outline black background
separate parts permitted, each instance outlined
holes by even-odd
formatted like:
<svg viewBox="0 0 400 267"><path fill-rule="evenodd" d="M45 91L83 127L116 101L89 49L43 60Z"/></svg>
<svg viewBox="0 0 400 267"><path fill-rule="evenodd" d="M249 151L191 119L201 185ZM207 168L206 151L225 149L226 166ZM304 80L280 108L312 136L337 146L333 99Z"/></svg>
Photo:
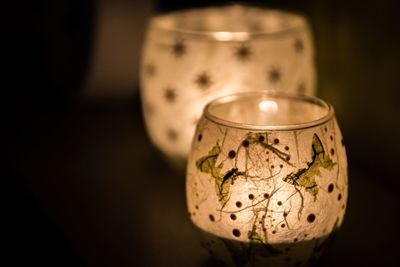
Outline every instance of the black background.
<svg viewBox="0 0 400 267"><path fill-rule="evenodd" d="M2 9L3 48L2 53L3 75L2 98L2 149L4 157L2 196L2 240L6 247L3 266L19 266L26 263L35 266L213 266L201 249L186 213L184 190L184 176L173 172L150 143L144 129L136 83L132 85L132 96L121 98L90 99L81 97L94 46L93 35L96 28L97 1L62 0L58 1L6 1ZM318 264L322 266L393 266L398 264L399 221L398 191L400 177L398 170L400 147L400 85L400 40L399 5L394 1L263 1L269 6L304 12L312 23L317 53L318 95L334 105L345 138L349 162L350 187L347 214L343 228L332 249L325 254ZM155 11L166 11L187 7L206 5L217 1L156 1ZM119 5L129 1L116 1Z"/></svg>

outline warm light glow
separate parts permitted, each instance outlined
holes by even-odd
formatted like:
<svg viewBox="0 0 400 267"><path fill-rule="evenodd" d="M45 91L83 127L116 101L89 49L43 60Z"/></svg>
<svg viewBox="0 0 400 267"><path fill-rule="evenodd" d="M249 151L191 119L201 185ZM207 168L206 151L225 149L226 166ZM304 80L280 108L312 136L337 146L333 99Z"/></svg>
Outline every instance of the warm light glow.
<svg viewBox="0 0 400 267"><path fill-rule="evenodd" d="M215 36L216 40L223 41L228 41L232 39L232 33L228 32L218 32L214 33L214 38Z"/></svg>
<svg viewBox="0 0 400 267"><path fill-rule="evenodd" d="M278 106L276 102L271 100L264 100L260 102L259 105L260 110L265 111L263 112L273 113L277 112L278 108Z"/></svg>
<svg viewBox="0 0 400 267"><path fill-rule="evenodd" d="M215 32L214 35L215 39L219 41L245 41L249 39L249 34L245 32Z"/></svg>
<svg viewBox="0 0 400 267"><path fill-rule="evenodd" d="M172 161L185 163L195 129L196 118L199 118L205 105L215 98L236 92L260 90L271 90L314 94L314 69L312 37L306 20L299 15L280 11L239 5L227 6L196 9L174 12L153 17L149 25L143 47L141 73L141 94L146 127L152 142ZM297 31L287 31L287 25L296 27ZM272 103L261 107L269 110L274 108ZM271 118L264 116L260 121ZM257 104L253 109L258 109Z"/></svg>
<svg viewBox="0 0 400 267"><path fill-rule="evenodd" d="M251 262L251 266L293 266L294 262L306 263L312 258L318 257L340 227L345 213L347 196L347 164L345 148L340 131L335 118L329 117L322 123L309 124L325 116L328 106L324 107L302 99L280 98L276 101L262 99L243 95L210 104L207 111L213 115L213 121L203 116L199 122L194 138L188 160L186 189L188 210L192 221L205 236L203 244L210 253L229 266L236 266L235 259L240 259L243 266ZM283 106L273 124L265 124L260 126L285 125L286 117L294 117L299 120L294 122L297 128L278 128L264 130L251 126L243 127L251 124L255 117L269 115L276 112L276 102ZM234 109L248 111L253 103L259 103L259 108L251 109L252 116L244 115L236 120L230 113ZM299 116L296 106L304 106L304 111ZM222 122L214 122L216 115ZM308 126L301 127L301 122ZM232 123L238 123L238 128Z"/></svg>

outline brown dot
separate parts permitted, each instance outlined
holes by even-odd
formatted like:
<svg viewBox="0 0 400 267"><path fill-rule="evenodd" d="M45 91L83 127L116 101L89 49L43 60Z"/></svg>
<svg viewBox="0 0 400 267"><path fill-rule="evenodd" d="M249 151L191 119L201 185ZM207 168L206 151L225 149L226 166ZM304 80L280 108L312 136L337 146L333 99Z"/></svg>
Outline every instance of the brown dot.
<svg viewBox="0 0 400 267"><path fill-rule="evenodd" d="M290 156L289 154L287 157L286 155L286 160L289 161L291 157Z"/></svg>
<svg viewBox="0 0 400 267"><path fill-rule="evenodd" d="M298 92L302 94L304 94L306 91L306 87L304 83L302 83L304 82L300 83L297 87Z"/></svg>
<svg viewBox="0 0 400 267"><path fill-rule="evenodd" d="M283 165L281 164L278 166L281 168L283 168Z"/></svg>
<svg viewBox="0 0 400 267"><path fill-rule="evenodd" d="M266 232L267 229L265 228L261 229L264 231L262 232Z"/></svg>
<svg viewBox="0 0 400 267"><path fill-rule="evenodd" d="M343 203L342 208L343 209L345 209L345 205Z"/></svg>
<svg viewBox="0 0 400 267"><path fill-rule="evenodd" d="M307 216L307 220L309 223L313 223L314 222L316 218L315 214L310 214Z"/></svg>
<svg viewBox="0 0 400 267"><path fill-rule="evenodd" d="M294 242L298 242L298 238L294 238Z"/></svg>
<svg viewBox="0 0 400 267"><path fill-rule="evenodd" d="M279 201L276 203L280 206L283 204L281 203L283 202Z"/></svg>
<svg viewBox="0 0 400 267"><path fill-rule="evenodd" d="M232 233L235 237L239 237L241 234L239 229L233 229Z"/></svg>
<svg viewBox="0 0 400 267"><path fill-rule="evenodd" d="M276 234L276 231L274 230L273 229L272 234Z"/></svg>
<svg viewBox="0 0 400 267"><path fill-rule="evenodd" d="M231 214L230 217L232 220L236 220L237 218L235 214Z"/></svg>
<svg viewBox="0 0 400 267"><path fill-rule="evenodd" d="M167 131L167 136L170 141L176 141L178 137L178 133L174 130L171 129Z"/></svg>
<svg viewBox="0 0 400 267"><path fill-rule="evenodd" d="M329 184L328 188L328 192L331 193L334 189L334 185L333 184Z"/></svg>
<svg viewBox="0 0 400 267"><path fill-rule="evenodd" d="M280 139L276 138L273 140L274 144L278 144L279 142L279 140Z"/></svg>
<svg viewBox="0 0 400 267"><path fill-rule="evenodd" d="M177 95L174 89L170 88L166 88L164 94L164 98L165 98L167 102L172 103L174 103L177 97Z"/></svg>
<svg viewBox="0 0 400 267"><path fill-rule="evenodd" d="M287 211L286 213L285 211L283 214L283 217L287 217L288 215Z"/></svg>
<svg viewBox="0 0 400 267"><path fill-rule="evenodd" d="M284 228L285 228L286 225L285 224L281 224L281 227Z"/></svg>
<svg viewBox="0 0 400 267"><path fill-rule="evenodd" d="M338 200L340 201L342 198L342 196L340 192L338 195Z"/></svg>
<svg viewBox="0 0 400 267"><path fill-rule="evenodd" d="M228 157L232 159L235 158L236 154L237 153L233 150L231 150L230 152L229 150Z"/></svg>
<svg viewBox="0 0 400 267"><path fill-rule="evenodd" d="M273 169L274 169L274 165L271 165L270 168Z"/></svg>
<svg viewBox="0 0 400 267"><path fill-rule="evenodd" d="M198 211L199 207L198 204L197 206L196 204L195 209L197 209Z"/></svg>
<svg viewBox="0 0 400 267"><path fill-rule="evenodd" d="M198 193L195 194L197 198L199 195Z"/></svg>
<svg viewBox="0 0 400 267"><path fill-rule="evenodd" d="M252 200L254 199L254 195L253 194L249 194L248 197L251 201Z"/></svg>
<svg viewBox="0 0 400 267"><path fill-rule="evenodd" d="M273 67L269 70L268 75L268 80L272 83L276 83L280 81L281 79L282 74L279 68L277 67Z"/></svg>
<svg viewBox="0 0 400 267"><path fill-rule="evenodd" d="M209 216L210 221L214 222L215 221L215 217L211 214Z"/></svg>
<svg viewBox="0 0 400 267"><path fill-rule="evenodd" d="M195 82L200 88L200 89L204 90L209 88L213 83L211 78L209 74L207 72L203 72L196 77Z"/></svg>
<svg viewBox="0 0 400 267"><path fill-rule="evenodd" d="M288 148L290 147L286 146L283 148L287 151L290 149Z"/></svg>
<svg viewBox="0 0 400 267"><path fill-rule="evenodd" d="M260 135L258 139L259 139L259 142L264 142L265 141L265 137L262 135Z"/></svg>
<svg viewBox="0 0 400 267"><path fill-rule="evenodd" d="M193 212L192 215L195 216L196 214L197 213Z"/></svg>
<svg viewBox="0 0 400 267"><path fill-rule="evenodd" d="M269 198L269 194L267 193L265 193L264 196L264 198L268 199Z"/></svg>
<svg viewBox="0 0 400 267"><path fill-rule="evenodd" d="M343 138L341 141L342 146L346 145L345 144Z"/></svg>
<svg viewBox="0 0 400 267"><path fill-rule="evenodd" d="M296 52L301 53L304 49L304 44L302 40L300 39L296 39L294 43L294 47Z"/></svg>
<svg viewBox="0 0 400 267"><path fill-rule="evenodd" d="M332 148L330 151L331 155L333 156L335 154L335 150Z"/></svg>
<svg viewBox="0 0 400 267"><path fill-rule="evenodd" d="M174 56L178 58L184 55L186 51L186 44L182 41L184 40L176 40L172 45L171 49Z"/></svg>
<svg viewBox="0 0 400 267"><path fill-rule="evenodd" d="M329 131L328 130L327 127L324 127L325 132Z"/></svg>
<svg viewBox="0 0 400 267"><path fill-rule="evenodd" d="M236 205L238 208L242 207L242 204L239 200L238 202L237 200Z"/></svg>
<svg viewBox="0 0 400 267"><path fill-rule="evenodd" d="M248 147L249 146L249 142L246 138L245 141L244 139L242 143L243 147Z"/></svg>
<svg viewBox="0 0 400 267"><path fill-rule="evenodd" d="M156 73L156 68L153 64L149 64L145 66L145 70L147 75L152 76L154 76Z"/></svg>
<svg viewBox="0 0 400 267"><path fill-rule="evenodd" d="M202 139L202 134L199 134L197 140L198 138L199 143Z"/></svg>
<svg viewBox="0 0 400 267"><path fill-rule="evenodd" d="M307 237L309 235L305 234L304 233L304 237Z"/></svg>

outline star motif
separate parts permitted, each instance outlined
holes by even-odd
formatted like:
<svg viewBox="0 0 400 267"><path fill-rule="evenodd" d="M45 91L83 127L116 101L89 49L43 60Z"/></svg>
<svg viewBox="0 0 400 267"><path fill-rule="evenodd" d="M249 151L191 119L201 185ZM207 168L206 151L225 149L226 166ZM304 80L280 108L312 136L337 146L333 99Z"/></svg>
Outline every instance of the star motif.
<svg viewBox="0 0 400 267"><path fill-rule="evenodd" d="M303 82L299 83L299 84L297 89L300 94L305 94L306 90L306 86L305 86L304 82Z"/></svg>
<svg viewBox="0 0 400 267"><path fill-rule="evenodd" d="M302 53L304 49L304 44L302 40L300 39L296 39L294 43L294 47L296 52L298 53Z"/></svg>
<svg viewBox="0 0 400 267"><path fill-rule="evenodd" d="M182 57L186 52L187 48L186 45L183 40L176 40L174 44L173 44L171 48L172 48L172 52L175 57L178 58Z"/></svg>
<svg viewBox="0 0 400 267"><path fill-rule="evenodd" d="M150 116L154 113L154 106L152 104L148 103L144 103L143 105L143 109L144 113L145 113Z"/></svg>
<svg viewBox="0 0 400 267"><path fill-rule="evenodd" d="M250 58L252 55L252 53L248 44L241 44L240 46L236 48L235 53L236 57L241 61L244 62L250 60Z"/></svg>
<svg viewBox="0 0 400 267"><path fill-rule="evenodd" d="M210 76L206 73L208 72L204 72L199 75L198 76L195 81L200 88L204 90L204 89L208 89L212 84L212 82Z"/></svg>
<svg viewBox="0 0 400 267"><path fill-rule="evenodd" d="M276 83L280 81L281 80L281 76L282 76L281 72L278 67L273 67L269 70L268 75L268 80L272 83Z"/></svg>
<svg viewBox="0 0 400 267"><path fill-rule="evenodd" d="M175 102L176 98L176 95L175 90L169 87L167 87L164 92L164 96L167 102L171 103Z"/></svg>
<svg viewBox="0 0 400 267"><path fill-rule="evenodd" d="M169 129L167 132L167 138L172 142L176 141L178 137L178 133L174 130L173 129Z"/></svg>
<svg viewBox="0 0 400 267"><path fill-rule="evenodd" d="M250 28L252 32L258 32L262 31L262 28L259 22L254 22L250 24Z"/></svg>
<svg viewBox="0 0 400 267"><path fill-rule="evenodd" d="M156 68L153 64L149 63L151 64L147 64L145 67L145 73L149 76L151 77L155 75L156 73Z"/></svg>

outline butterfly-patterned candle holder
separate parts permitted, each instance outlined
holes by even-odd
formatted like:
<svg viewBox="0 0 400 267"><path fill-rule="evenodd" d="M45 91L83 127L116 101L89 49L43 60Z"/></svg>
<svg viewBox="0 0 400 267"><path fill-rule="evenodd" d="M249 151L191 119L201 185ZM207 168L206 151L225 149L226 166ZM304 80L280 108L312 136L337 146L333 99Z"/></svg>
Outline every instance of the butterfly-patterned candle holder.
<svg viewBox="0 0 400 267"><path fill-rule="evenodd" d="M153 143L171 159L186 160L196 124L206 103L218 97L242 91L269 89L298 92L313 95L315 74L314 69L312 36L307 22L301 15L281 11L241 5L228 5L226 6L186 10L153 17L148 26L141 63L141 93L145 120L148 132Z"/></svg>
<svg viewBox="0 0 400 267"><path fill-rule="evenodd" d="M330 243L342 223L346 208L347 192L347 162L344 144L332 107L315 97L278 92L259 91L238 94L217 99L206 106L202 117L198 124L188 160L186 185L188 210L192 221L205 236L204 246L210 253L230 266L302 266L314 262L326 246Z"/></svg>

